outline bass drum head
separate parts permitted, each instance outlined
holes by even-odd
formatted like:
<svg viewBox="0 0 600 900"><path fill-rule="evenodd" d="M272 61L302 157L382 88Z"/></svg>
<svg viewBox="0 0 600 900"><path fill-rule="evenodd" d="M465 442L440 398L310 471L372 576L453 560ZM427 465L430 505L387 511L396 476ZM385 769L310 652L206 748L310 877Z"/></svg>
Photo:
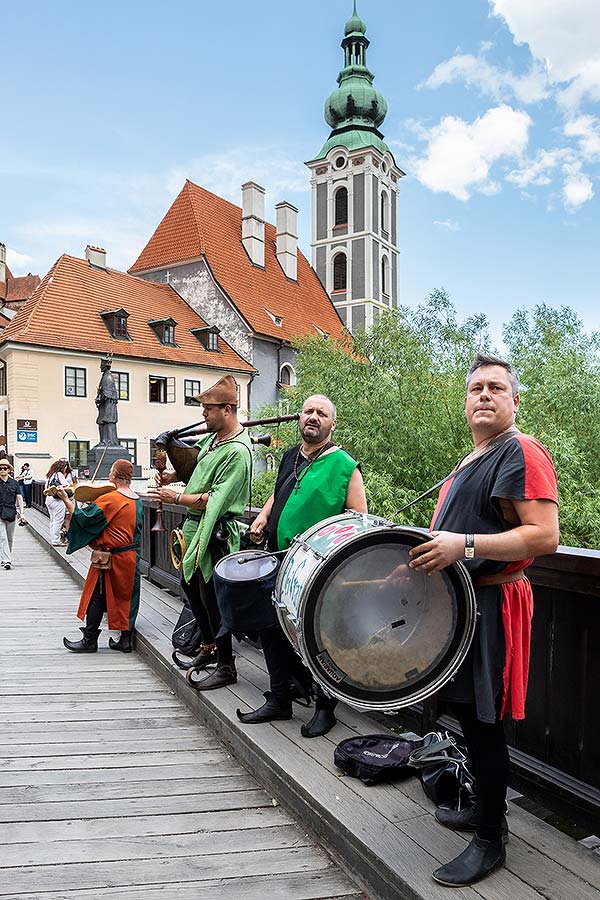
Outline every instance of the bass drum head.
<svg viewBox="0 0 600 900"><path fill-rule="evenodd" d="M409 568L408 550L426 540L426 534L413 529L374 529L363 534L339 549L320 567L307 590L303 612L302 642L308 664L316 678L336 697L361 708L393 710L413 704L432 694L450 679L466 655L475 628L476 608L474 590L467 572L460 563L428 576Z"/></svg>
<svg viewBox="0 0 600 900"><path fill-rule="evenodd" d="M259 550L246 550L230 554L217 562L214 569L224 581L232 583L257 581L275 572L279 564L277 558L267 552Z"/></svg>

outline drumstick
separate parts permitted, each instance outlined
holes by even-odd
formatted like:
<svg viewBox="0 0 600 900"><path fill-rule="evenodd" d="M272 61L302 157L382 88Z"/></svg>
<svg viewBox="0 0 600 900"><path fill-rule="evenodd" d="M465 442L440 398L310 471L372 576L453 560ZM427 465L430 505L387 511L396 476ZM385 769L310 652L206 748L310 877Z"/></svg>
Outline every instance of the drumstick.
<svg viewBox="0 0 600 900"><path fill-rule="evenodd" d="M387 578L381 578L379 579L368 579L364 580L344 581L339 582L339 586L347 587L352 586L374 585L379 584L385 583L387 580Z"/></svg>

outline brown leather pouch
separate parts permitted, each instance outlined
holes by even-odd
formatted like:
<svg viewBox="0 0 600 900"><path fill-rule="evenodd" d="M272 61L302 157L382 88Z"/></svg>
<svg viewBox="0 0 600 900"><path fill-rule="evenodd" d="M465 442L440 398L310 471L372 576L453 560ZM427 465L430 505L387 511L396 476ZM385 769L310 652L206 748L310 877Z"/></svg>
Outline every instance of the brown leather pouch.
<svg viewBox="0 0 600 900"><path fill-rule="evenodd" d="M92 549L90 563L92 567L103 571L112 569L112 555L110 551L106 550Z"/></svg>

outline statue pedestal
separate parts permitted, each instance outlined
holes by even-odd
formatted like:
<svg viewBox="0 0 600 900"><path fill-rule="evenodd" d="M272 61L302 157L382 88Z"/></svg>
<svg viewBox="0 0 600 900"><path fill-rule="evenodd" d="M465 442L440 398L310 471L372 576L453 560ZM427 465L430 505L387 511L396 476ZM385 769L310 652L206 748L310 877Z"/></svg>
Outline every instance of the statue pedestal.
<svg viewBox="0 0 600 900"><path fill-rule="evenodd" d="M109 446L107 449L104 445L98 444L88 450L87 465L91 478L94 474L101 458L102 462L98 471L95 475L96 480L106 480L114 462L118 460L125 459L131 462L131 457L128 451L122 446ZM141 467L138 465L134 465L133 479L142 477Z"/></svg>

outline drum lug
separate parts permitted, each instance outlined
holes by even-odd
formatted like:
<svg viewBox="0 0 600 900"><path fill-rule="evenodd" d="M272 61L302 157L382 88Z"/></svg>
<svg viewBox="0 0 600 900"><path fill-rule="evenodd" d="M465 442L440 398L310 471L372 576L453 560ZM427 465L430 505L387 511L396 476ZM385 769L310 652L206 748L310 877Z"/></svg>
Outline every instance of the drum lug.
<svg viewBox="0 0 600 900"><path fill-rule="evenodd" d="M303 541L296 539L297 545L307 552L310 552L317 560L322 561L326 559L326 555L323 554L312 547L305 541Z"/></svg>

